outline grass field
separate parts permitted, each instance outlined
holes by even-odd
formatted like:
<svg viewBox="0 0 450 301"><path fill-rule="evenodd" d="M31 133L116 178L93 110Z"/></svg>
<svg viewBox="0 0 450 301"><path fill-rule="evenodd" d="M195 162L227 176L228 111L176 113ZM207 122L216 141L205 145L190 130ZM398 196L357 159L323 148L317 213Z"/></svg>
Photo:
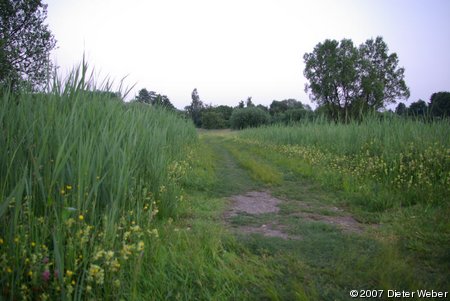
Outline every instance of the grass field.
<svg viewBox="0 0 450 301"><path fill-rule="evenodd" d="M2 224L0 231L0 299L11 300L327 300L346 300L351 289L448 290L450 263L448 248L450 244L449 200L450 190L450 127L448 121L425 123L403 120L368 121L364 124L338 125L318 122L291 127L276 126L235 132L225 131L196 131L192 124L171 112L139 104L125 104L99 93L85 92L84 78L74 77L55 93L13 95L3 91L0 107L0 216ZM224 217L230 206L229 198L250 191L265 191L280 199L279 211L265 214L238 214L229 219ZM266 227L272 225L289 239L234 230ZM353 221L348 227L341 221Z"/></svg>

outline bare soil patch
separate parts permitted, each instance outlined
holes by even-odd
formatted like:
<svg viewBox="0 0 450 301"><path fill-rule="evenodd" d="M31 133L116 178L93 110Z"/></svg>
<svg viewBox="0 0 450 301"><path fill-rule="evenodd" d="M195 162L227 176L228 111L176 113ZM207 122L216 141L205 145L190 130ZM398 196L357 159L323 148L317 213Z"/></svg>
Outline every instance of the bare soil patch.
<svg viewBox="0 0 450 301"><path fill-rule="evenodd" d="M227 217L232 217L237 215L243 212L249 214L277 213L280 209L276 206L283 201L272 196L266 191L253 191L247 193L243 195L237 195L230 198L232 202L232 206L227 213Z"/></svg>
<svg viewBox="0 0 450 301"><path fill-rule="evenodd" d="M237 232L247 234L260 234L267 237L279 237L285 239L300 239L302 237L290 235L283 231L284 226L279 224L276 220L278 216L279 209L278 205L286 201L273 197L268 191L252 191L241 195L237 195L230 198L230 207L224 214L225 221L231 224L230 219L241 214L258 215L268 213L273 213L275 218L272 222L258 226L238 225L233 225ZM340 208L323 206L317 207L304 202L298 202L298 211L290 214L290 216L294 216L298 218L302 221L313 222L321 222L333 225L345 232L352 233L362 233L365 229L364 225L359 222L350 215L346 213ZM322 211L332 212L328 215L315 212L318 208Z"/></svg>

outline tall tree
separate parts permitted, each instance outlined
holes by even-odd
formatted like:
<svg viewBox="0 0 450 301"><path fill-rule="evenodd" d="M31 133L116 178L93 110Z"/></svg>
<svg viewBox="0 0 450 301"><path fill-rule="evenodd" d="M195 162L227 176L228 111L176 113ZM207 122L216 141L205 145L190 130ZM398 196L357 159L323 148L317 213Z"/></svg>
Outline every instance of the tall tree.
<svg viewBox="0 0 450 301"><path fill-rule="evenodd" d="M252 97L250 97L252 96L248 97L246 103L246 107L253 107L255 106L252 101Z"/></svg>
<svg viewBox="0 0 450 301"><path fill-rule="evenodd" d="M0 0L0 83L7 83L11 84L13 88L17 88L20 84L27 82L34 90L39 90L45 87L48 82L52 69L52 64L49 57L50 51L56 47L56 41L48 27L44 22L47 16L47 5L43 4L41 0Z"/></svg>
<svg viewBox="0 0 450 301"><path fill-rule="evenodd" d="M312 52L304 55L305 68L304 73L309 82L305 87L305 91L311 91L312 100L316 102L327 111L329 115L336 121L340 120L348 121L352 118L358 118L370 110L377 110L390 103L394 103L397 98L409 98L409 91L404 80L404 68L398 68L398 59L395 53L389 55L387 45L380 36L376 40L370 39L356 49L351 40L345 38L339 42L335 40L327 40L323 43L319 43Z"/></svg>
<svg viewBox="0 0 450 301"><path fill-rule="evenodd" d="M190 105L185 107L185 109L192 120L197 127L201 127L202 123L201 116L202 110L204 109L204 105L202 101L200 99L197 89L195 88L192 93L191 95L192 101Z"/></svg>

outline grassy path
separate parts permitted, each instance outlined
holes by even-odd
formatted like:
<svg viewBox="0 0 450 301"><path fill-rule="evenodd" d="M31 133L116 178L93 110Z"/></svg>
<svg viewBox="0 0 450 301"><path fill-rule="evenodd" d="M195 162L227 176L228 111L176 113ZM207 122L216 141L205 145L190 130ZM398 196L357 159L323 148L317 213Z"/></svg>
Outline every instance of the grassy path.
<svg viewBox="0 0 450 301"><path fill-rule="evenodd" d="M280 155L266 153L262 150L240 145L225 135L218 135L214 132L202 134L203 143L213 151L216 165L216 183L209 193L213 197L229 200L230 196L241 194L251 191L266 191L279 200L278 211L260 214L238 213L225 221L231 230L236 230L237 241L274 271L273 283L274 291L272 296L266 298L277 300L347 300L351 289L364 290L368 289L385 290L391 289L402 290L413 290L426 280L417 276L407 259L403 258L398 249L390 245L389 240L379 238L384 235L378 224L373 224L374 218L363 212L349 212L345 201L339 192L327 189L304 177L299 171L300 165ZM264 229L276 231L287 235L265 235Z"/></svg>
<svg viewBox="0 0 450 301"><path fill-rule="evenodd" d="M227 139L224 137L211 135L210 133L203 136L204 143L210 147L214 154L214 159L216 163L216 174L218 178L214 190L214 195L218 197L225 197L240 193L257 188L258 184L253 181L246 170L242 169L230 153L226 147Z"/></svg>

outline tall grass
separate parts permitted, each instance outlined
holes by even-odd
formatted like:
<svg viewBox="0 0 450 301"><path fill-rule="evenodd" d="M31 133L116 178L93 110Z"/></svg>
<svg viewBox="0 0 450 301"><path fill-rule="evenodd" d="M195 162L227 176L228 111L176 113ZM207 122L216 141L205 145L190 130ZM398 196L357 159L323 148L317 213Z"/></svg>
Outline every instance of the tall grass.
<svg viewBox="0 0 450 301"><path fill-rule="evenodd" d="M156 216L166 217L176 215L181 193L179 181L185 171L185 159L189 146L197 142L196 131L192 124L165 110L137 104L125 104L121 101L93 91L108 88L109 82L98 88L86 78L86 67L85 63L73 73L66 82L56 82L53 92L44 94L25 93L14 95L4 89L0 97L0 217L2 224L0 228L1 299L84 299L89 298L114 299L121 297L133 299L138 281L133 278L141 264L141 254L152 240L157 240L158 233L154 225Z"/></svg>
<svg viewBox="0 0 450 301"><path fill-rule="evenodd" d="M324 122L314 122L291 126L274 126L244 130L238 134L237 142L252 146L256 155L271 158L275 154L289 158L285 167L296 173L313 178L331 189L341 191L344 201L360 219L370 222L382 222L388 226L382 228L393 232L386 237L394 236L393 242L398 242L401 248L405 248L423 270L435 271L446 271L442 276L443 280L448 274L449 262L448 258L450 202L450 119L426 123L421 121L394 118L383 120L370 119L361 124L332 124Z"/></svg>
<svg viewBox="0 0 450 301"><path fill-rule="evenodd" d="M450 148L450 120L446 119L433 122L423 122L411 119L399 118L388 118L384 119L368 118L362 123L338 124L330 123L320 119L291 126L276 125L245 130L239 133L242 138L251 138L275 144L282 144L306 146L313 146L330 151L337 154L354 154L359 152L363 146L369 143L373 144L371 151L377 154L389 157L406 150L413 144L416 149L424 149L437 143L446 148Z"/></svg>
<svg viewBox="0 0 450 301"><path fill-rule="evenodd" d="M446 204L448 199L450 183L450 120L445 120L429 123L397 118L383 120L369 119L361 124L356 123L346 124L334 124L323 122L314 122L293 126L275 126L245 130L240 133L239 137L245 140L272 145L274 151L282 152L300 158L314 166L319 167L329 173L331 177L337 178L340 186L353 191L364 188L361 184L371 182L373 189L377 190L381 185L388 189L390 195L394 196L396 191L401 193L401 197L381 205L380 209L385 209L395 204L405 205L418 203L431 204ZM368 201L367 206L373 205ZM372 191L368 192L373 195Z"/></svg>

